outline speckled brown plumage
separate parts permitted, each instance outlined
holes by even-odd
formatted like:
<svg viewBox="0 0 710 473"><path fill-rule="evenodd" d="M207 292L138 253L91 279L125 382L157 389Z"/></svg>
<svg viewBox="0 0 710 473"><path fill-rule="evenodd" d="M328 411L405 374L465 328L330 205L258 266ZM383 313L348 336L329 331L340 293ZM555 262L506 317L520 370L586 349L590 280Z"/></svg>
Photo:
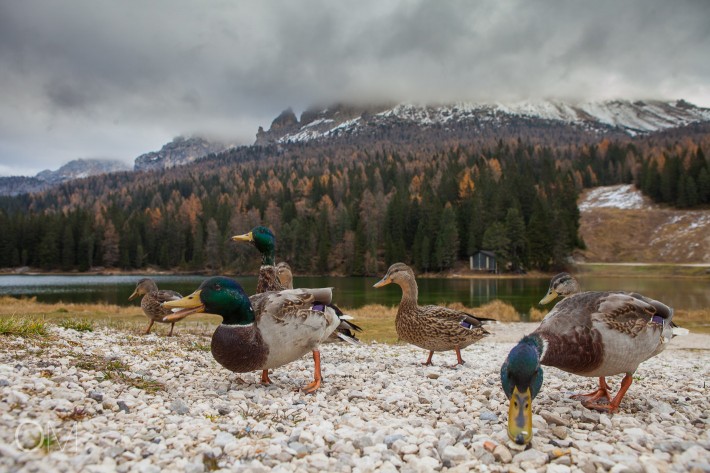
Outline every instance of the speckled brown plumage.
<svg viewBox="0 0 710 473"><path fill-rule="evenodd" d="M257 294L270 291L280 291L286 289L288 289L281 284L277 275L275 267L272 265L263 265L260 267L256 291Z"/></svg>
<svg viewBox="0 0 710 473"><path fill-rule="evenodd" d="M633 373L638 364L663 350L671 335L672 309L659 302L637 294L610 292L582 292L570 296L559 302L543 321L535 332L546 341L546 349L541 362L546 365L554 366L572 373L591 376L609 376L621 373Z"/></svg>
<svg viewBox="0 0 710 473"><path fill-rule="evenodd" d="M162 318L172 313L171 310L163 307L162 303L173 300L177 300L182 297L180 293L170 290L159 290L156 283L151 278L144 278L138 281L136 288L129 298L131 300L138 296L143 295L141 302L141 307L145 315L150 319L150 323L145 333L149 333L154 322L165 323ZM174 323L172 323L169 336L173 334Z"/></svg>
<svg viewBox="0 0 710 473"><path fill-rule="evenodd" d="M418 305L418 288L414 274L410 268L402 263L392 265L377 287L394 282L402 288L402 297L395 320L395 328L400 339L412 344L430 351L430 352L456 350L461 362L459 350L476 342L488 334L482 325L481 321L471 314L440 306L431 305L423 306ZM427 363L431 362L431 355Z"/></svg>

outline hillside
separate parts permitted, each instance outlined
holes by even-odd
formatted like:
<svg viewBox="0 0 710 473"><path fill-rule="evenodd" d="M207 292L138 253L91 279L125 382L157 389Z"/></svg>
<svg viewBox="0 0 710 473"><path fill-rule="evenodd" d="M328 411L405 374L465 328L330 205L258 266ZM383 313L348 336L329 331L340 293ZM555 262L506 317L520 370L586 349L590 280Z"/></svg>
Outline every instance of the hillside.
<svg viewBox="0 0 710 473"><path fill-rule="evenodd" d="M586 250L576 252L575 259L586 262L627 263L643 263L710 264L710 209L698 210L678 210L654 204L631 185L601 187L587 190L579 198L580 220L580 234L586 245Z"/></svg>

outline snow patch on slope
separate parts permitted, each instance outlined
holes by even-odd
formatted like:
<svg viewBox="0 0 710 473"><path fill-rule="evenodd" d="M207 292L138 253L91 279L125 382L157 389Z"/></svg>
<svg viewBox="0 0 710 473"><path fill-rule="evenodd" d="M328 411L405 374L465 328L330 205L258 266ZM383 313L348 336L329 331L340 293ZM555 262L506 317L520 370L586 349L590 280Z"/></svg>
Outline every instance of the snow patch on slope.
<svg viewBox="0 0 710 473"><path fill-rule="evenodd" d="M589 191L584 199L579 205L580 212L594 208L640 209L649 207L644 198L643 194L632 185L618 185L614 186L599 187Z"/></svg>

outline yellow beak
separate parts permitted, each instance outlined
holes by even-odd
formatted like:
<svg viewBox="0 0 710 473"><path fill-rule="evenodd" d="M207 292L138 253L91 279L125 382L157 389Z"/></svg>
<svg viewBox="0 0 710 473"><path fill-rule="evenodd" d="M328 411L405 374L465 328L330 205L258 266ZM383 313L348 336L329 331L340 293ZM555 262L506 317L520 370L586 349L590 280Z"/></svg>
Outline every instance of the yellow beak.
<svg viewBox="0 0 710 473"><path fill-rule="evenodd" d="M391 283L392 281L391 279L386 276L372 286L375 288L377 288L382 287Z"/></svg>
<svg viewBox="0 0 710 473"><path fill-rule="evenodd" d="M539 305L543 305L548 303L552 301L557 298L559 294L555 291L551 289L550 289L544 298L540 300Z"/></svg>
<svg viewBox="0 0 710 473"><path fill-rule="evenodd" d="M130 301L132 300L139 295L137 291L135 291L129 296L128 300Z"/></svg>
<svg viewBox="0 0 710 473"><path fill-rule="evenodd" d="M533 436L532 425L532 397L529 387L522 393L518 391L517 387L514 387L510 400L508 422L508 435L511 440L518 444L523 445L527 444L531 441Z"/></svg>
<svg viewBox="0 0 710 473"><path fill-rule="evenodd" d="M164 302L162 307L173 309L185 309L163 317L163 322L175 322L181 320L189 315L196 313L203 312L205 307L200 298L201 290L197 290L191 294L178 300Z"/></svg>
<svg viewBox="0 0 710 473"><path fill-rule="evenodd" d="M241 241L250 242L254 241L252 232L249 232L249 233L241 235L236 235L231 237L231 240L236 241Z"/></svg>

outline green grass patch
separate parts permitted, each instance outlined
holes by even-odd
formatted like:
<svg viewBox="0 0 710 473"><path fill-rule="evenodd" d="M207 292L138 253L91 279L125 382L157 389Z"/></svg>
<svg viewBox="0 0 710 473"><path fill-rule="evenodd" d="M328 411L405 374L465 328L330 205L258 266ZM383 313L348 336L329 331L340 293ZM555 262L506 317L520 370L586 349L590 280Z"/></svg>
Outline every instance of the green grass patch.
<svg viewBox="0 0 710 473"><path fill-rule="evenodd" d="M2 317L0 320L0 335L14 335L26 337L31 336L45 336L47 332L46 322L42 319L34 317Z"/></svg>
<svg viewBox="0 0 710 473"><path fill-rule="evenodd" d="M58 326L68 329L72 329L81 332L92 332L94 329L94 321L87 319L63 319L58 322Z"/></svg>

